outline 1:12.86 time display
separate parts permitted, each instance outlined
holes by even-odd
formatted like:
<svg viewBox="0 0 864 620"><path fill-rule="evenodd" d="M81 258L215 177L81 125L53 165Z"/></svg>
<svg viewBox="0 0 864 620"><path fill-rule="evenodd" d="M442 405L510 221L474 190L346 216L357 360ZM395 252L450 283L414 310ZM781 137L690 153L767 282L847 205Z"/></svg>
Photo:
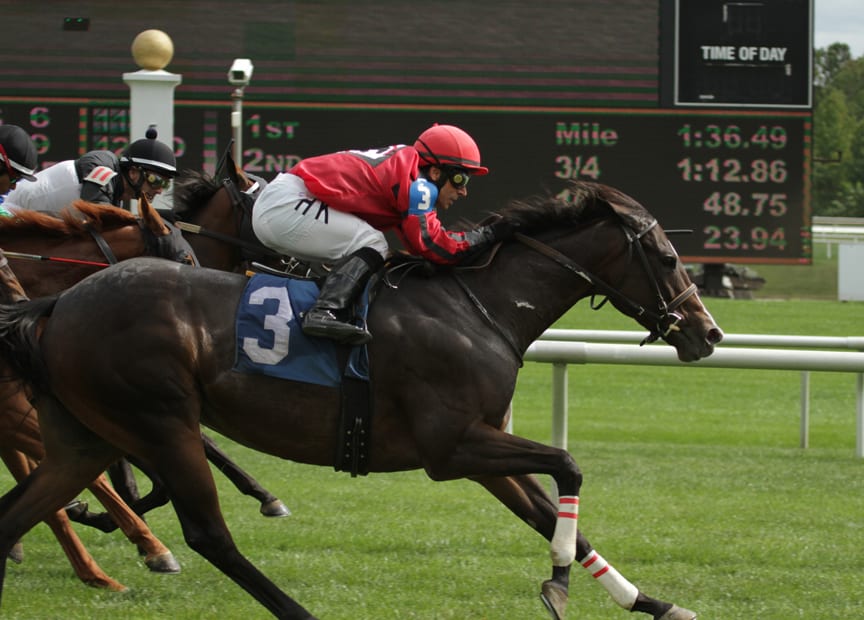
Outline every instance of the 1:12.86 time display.
<svg viewBox="0 0 864 620"><path fill-rule="evenodd" d="M755 159L748 161L737 158L727 158L723 159L715 157L705 161L698 161L688 156L678 161L676 165L681 174L682 180L688 182L757 183L770 183L781 184L787 181L788 173L786 161L782 159Z"/></svg>

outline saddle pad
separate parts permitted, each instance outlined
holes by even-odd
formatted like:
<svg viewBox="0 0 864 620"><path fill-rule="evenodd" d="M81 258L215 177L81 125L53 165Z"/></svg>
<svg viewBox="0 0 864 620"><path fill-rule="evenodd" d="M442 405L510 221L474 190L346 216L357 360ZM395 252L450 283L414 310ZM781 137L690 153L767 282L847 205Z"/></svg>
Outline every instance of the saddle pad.
<svg viewBox="0 0 864 620"><path fill-rule="evenodd" d="M312 281L286 278L267 274L256 274L250 278L240 302L236 320L236 350L234 370L247 373L258 373L281 378L333 387L340 385L342 374L337 364L337 344L331 340L307 337L302 331L300 321L302 314L312 306L318 295L318 286Z"/></svg>

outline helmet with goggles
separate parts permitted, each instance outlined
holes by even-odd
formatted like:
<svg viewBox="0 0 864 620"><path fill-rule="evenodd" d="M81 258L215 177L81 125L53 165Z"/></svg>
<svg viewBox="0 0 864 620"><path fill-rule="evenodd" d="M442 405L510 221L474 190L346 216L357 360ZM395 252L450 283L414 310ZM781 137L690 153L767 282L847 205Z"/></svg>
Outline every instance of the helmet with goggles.
<svg viewBox="0 0 864 620"><path fill-rule="evenodd" d="M31 181L35 180L34 172L38 164L37 150L29 134L23 129L15 125L1 124L0 129L0 164L12 170L7 170L10 177L22 178Z"/></svg>
<svg viewBox="0 0 864 620"><path fill-rule="evenodd" d="M474 139L462 129L451 125L440 125L436 124L423 132L417 139L414 145L422 161L421 166L437 166L443 168L452 168L465 170L474 175L485 175L489 172L488 168L481 165L480 151Z"/></svg>
<svg viewBox="0 0 864 620"><path fill-rule="evenodd" d="M136 166L166 178L173 178L177 174L175 157L172 149L162 142L156 139L157 135L155 127L151 126L146 133L146 137L133 142L121 153L120 162L122 166L127 167Z"/></svg>

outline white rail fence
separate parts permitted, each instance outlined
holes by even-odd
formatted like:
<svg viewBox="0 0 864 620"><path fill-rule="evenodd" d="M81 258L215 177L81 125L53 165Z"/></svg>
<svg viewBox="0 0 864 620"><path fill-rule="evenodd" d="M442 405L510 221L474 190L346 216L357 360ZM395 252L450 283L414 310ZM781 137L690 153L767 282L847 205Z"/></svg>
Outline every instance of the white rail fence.
<svg viewBox="0 0 864 620"><path fill-rule="evenodd" d="M857 373L856 388L856 456L864 459L864 351L864 337L839 337L739 334L726 334L722 345L717 347L713 355L700 361L688 363L679 361L673 347L661 344L640 347L637 343L644 338L646 332L603 330L572 330L550 329L529 347L524 360L553 364L553 403L552 445L566 449L568 419L567 368L569 364L610 364L697 367L801 371L801 399L800 444L803 449L809 446L810 398L810 371L820 371ZM836 349L827 351L780 348L738 348L742 347L790 347Z"/></svg>
<svg viewBox="0 0 864 620"><path fill-rule="evenodd" d="M812 219L812 236L814 242L823 242L827 244L827 257L832 258L833 244L864 242L864 218L831 217L815 216Z"/></svg>

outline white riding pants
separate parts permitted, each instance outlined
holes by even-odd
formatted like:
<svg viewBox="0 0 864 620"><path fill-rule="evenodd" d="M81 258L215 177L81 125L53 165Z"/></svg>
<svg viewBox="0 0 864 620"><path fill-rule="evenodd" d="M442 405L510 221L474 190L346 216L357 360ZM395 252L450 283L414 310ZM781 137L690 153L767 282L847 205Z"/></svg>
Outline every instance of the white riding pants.
<svg viewBox="0 0 864 620"><path fill-rule="evenodd" d="M253 230L264 245L285 255L312 262L334 263L364 247L372 247L385 258L388 251L388 244L384 234L356 216L330 208L312 195L301 178L289 173L281 173L262 190L254 205L252 217Z"/></svg>

